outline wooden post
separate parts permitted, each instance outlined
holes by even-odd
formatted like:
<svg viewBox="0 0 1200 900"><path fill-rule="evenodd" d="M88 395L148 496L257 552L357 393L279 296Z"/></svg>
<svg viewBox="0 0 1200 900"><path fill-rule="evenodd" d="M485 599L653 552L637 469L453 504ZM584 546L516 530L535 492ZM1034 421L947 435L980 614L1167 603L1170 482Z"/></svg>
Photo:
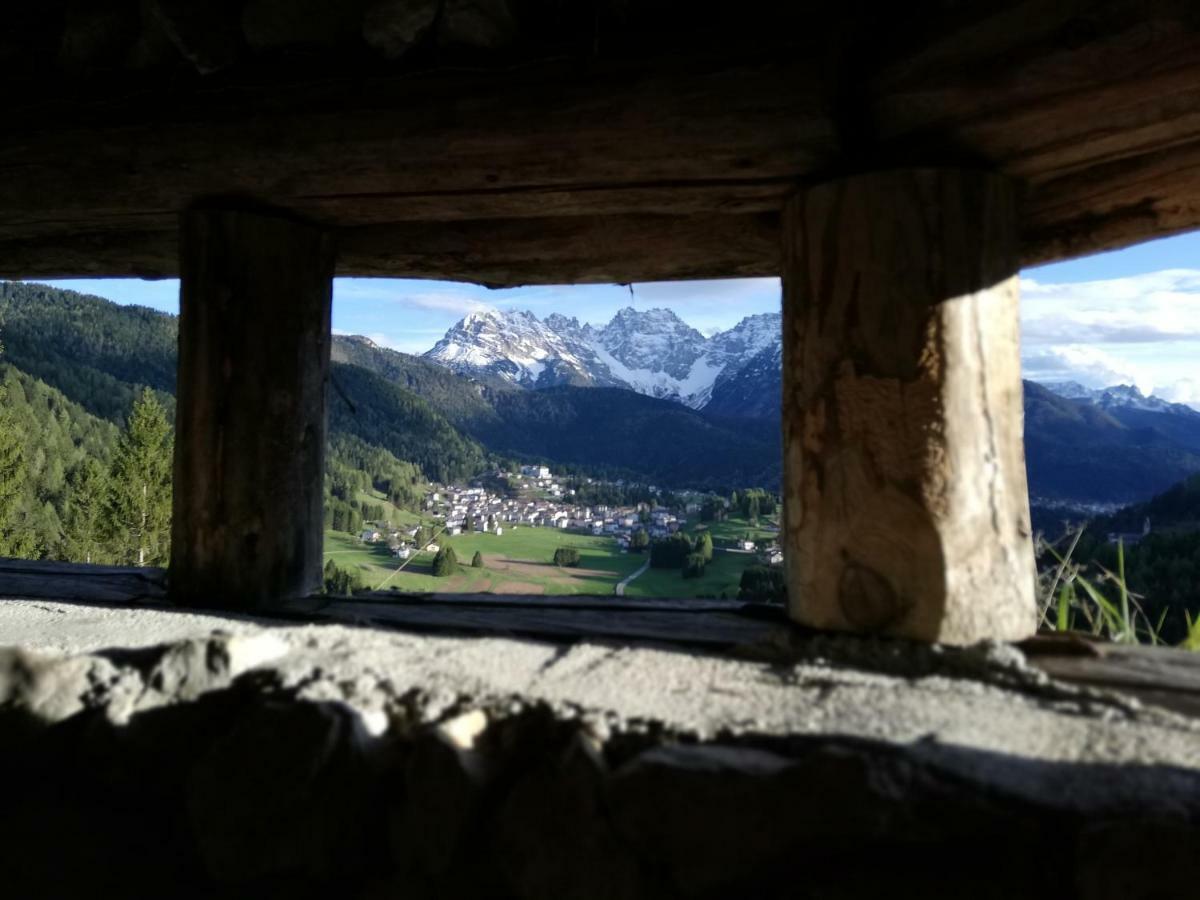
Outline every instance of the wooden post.
<svg viewBox="0 0 1200 900"><path fill-rule="evenodd" d="M228 609L270 609L320 590L322 573L322 486L326 439L326 382L329 370L331 295L335 256L332 235L317 228L277 216L237 211L194 210L183 214L180 247L181 297L170 594L177 603Z"/></svg>
<svg viewBox="0 0 1200 900"><path fill-rule="evenodd" d="M783 408L787 577L791 618L806 625L962 644L984 639L1021 639L1035 630L1034 568L1023 445L1023 413L1019 353L1017 232L1012 185L998 175L958 170L907 170L859 175L805 190L791 198L784 212Z"/></svg>

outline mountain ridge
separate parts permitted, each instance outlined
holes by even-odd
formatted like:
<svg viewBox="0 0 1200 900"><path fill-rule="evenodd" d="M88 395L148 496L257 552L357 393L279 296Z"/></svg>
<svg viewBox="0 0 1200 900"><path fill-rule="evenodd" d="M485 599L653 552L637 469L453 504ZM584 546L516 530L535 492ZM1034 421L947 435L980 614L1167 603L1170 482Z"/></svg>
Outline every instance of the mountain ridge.
<svg viewBox="0 0 1200 900"><path fill-rule="evenodd" d="M748 316L731 328L707 337L663 307L640 311L628 306L618 311L607 324L598 327L555 312L542 320L531 312L486 310L470 313L453 326L423 357L462 374L496 376L520 387L537 390L566 385L594 387L619 387L657 398L674 400L696 410L706 407L719 380L730 378L760 352L781 345L781 315L773 312Z"/></svg>

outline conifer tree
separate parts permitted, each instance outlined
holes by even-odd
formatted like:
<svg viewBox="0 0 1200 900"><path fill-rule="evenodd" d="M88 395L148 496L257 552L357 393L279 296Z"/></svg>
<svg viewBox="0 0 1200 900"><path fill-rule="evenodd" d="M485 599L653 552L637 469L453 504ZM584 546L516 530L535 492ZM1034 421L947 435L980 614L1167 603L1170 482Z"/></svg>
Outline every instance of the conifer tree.
<svg viewBox="0 0 1200 900"><path fill-rule="evenodd" d="M432 574L437 577L443 577L452 575L457 573L458 565L457 557L452 547L447 546L439 549L433 561L432 568Z"/></svg>
<svg viewBox="0 0 1200 900"><path fill-rule="evenodd" d="M106 562L108 558L104 540L104 510L108 487L108 476L100 462L88 456L68 474L62 555L68 560L76 562L95 563Z"/></svg>
<svg viewBox="0 0 1200 900"><path fill-rule="evenodd" d="M0 388L0 555L12 557L30 557L36 555L37 543L35 535L18 520L18 512L25 484L26 474L23 439L9 410L7 392L4 388Z"/></svg>
<svg viewBox="0 0 1200 900"><path fill-rule="evenodd" d="M105 521L118 561L140 566L166 563L169 550L173 437L164 409L148 387L135 402L125 428L118 440L109 475L109 489L105 511Z"/></svg>
<svg viewBox="0 0 1200 900"><path fill-rule="evenodd" d="M475 568L483 568L483 558L481 552L477 550L474 554L472 558L471 566Z"/></svg>

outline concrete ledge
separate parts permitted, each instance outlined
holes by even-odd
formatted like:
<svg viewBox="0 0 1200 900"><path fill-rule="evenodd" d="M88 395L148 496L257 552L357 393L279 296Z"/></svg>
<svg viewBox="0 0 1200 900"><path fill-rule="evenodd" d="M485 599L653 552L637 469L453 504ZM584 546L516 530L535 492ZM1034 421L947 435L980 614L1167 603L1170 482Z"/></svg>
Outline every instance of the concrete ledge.
<svg viewBox="0 0 1200 900"><path fill-rule="evenodd" d="M0 838L6 885L17 896L69 896L107 890L129 896L599 897L878 896L910 883L924 896L1138 897L1186 895L1200 838L1200 724L1124 696L1054 682L1010 646L982 646L959 652L852 640L813 641L804 660L779 664L608 643L554 644L496 638L433 637L342 626L290 626L177 612L90 607L40 601L0 601L0 644L21 645L0 652L0 763L8 776Z"/></svg>

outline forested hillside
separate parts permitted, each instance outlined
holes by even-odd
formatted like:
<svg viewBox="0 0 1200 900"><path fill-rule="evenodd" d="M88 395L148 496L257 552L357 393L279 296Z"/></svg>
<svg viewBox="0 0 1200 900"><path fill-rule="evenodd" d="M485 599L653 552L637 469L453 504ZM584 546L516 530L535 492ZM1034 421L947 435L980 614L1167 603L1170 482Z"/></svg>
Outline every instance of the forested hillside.
<svg viewBox="0 0 1200 900"><path fill-rule="evenodd" d="M560 464L576 472L655 481L665 486L778 482L778 459L769 439L708 420L693 410L626 391L562 388L534 395L488 377L463 377L419 358L376 347L365 339L338 337L334 342L329 403L330 441L327 486L327 518L352 531L362 514L363 491L380 490L401 506L418 503L426 481L460 481L514 457ZM118 525L102 521L101 507L113 500L116 454L137 399L149 388L165 421L173 417L177 321L174 316L34 284L0 283L0 333L4 346L1 372L9 393L5 404L23 470L12 501L12 527L0 552L109 562L166 561L165 510L154 512L162 527L134 546L117 535ZM170 461L165 442L153 466L169 479Z"/></svg>
<svg viewBox="0 0 1200 900"><path fill-rule="evenodd" d="M442 414L417 395L365 369L349 364L333 363L331 373L336 388L329 400L329 427L332 435L350 434L369 444L384 448L394 456L417 465L432 481L446 482L465 479L481 472L487 465L489 453L475 441L462 435Z"/></svg>
<svg viewBox="0 0 1200 900"><path fill-rule="evenodd" d="M1146 502L1129 506L1110 516L1094 519L1085 526L1074 555L1075 560L1089 565L1093 575L1101 574L1101 567L1113 573L1118 569L1117 544L1109 539L1121 534L1130 535L1122 540L1126 583L1139 596L1151 622L1162 621L1161 636L1170 643L1178 643L1186 635L1188 616L1194 621L1200 614L1200 474L1185 480ZM1148 519L1150 533L1142 534Z"/></svg>
<svg viewBox="0 0 1200 900"><path fill-rule="evenodd" d="M144 307L119 305L103 299L35 284L0 282L0 332L5 362L55 388L94 415L116 422L125 418L142 386L151 387L164 402L175 393L178 318Z"/></svg>
<svg viewBox="0 0 1200 900"><path fill-rule="evenodd" d="M506 392L491 398L499 416L494 424L470 429L483 443L509 455L569 462L606 464L640 472L668 486L727 488L739 484L778 486L781 461L776 448L753 435L728 429L681 405L616 388L584 388L563 386L536 391Z"/></svg>
<svg viewBox="0 0 1200 900"><path fill-rule="evenodd" d="M85 462L93 459L107 468L117 441L118 429L113 423L93 416L79 405L70 401L59 391L8 364L0 364L0 378L5 408L22 451L24 470L14 508L11 529L19 537L16 548L25 556L58 555L66 535L64 529L70 485L83 475Z"/></svg>
<svg viewBox="0 0 1200 900"><path fill-rule="evenodd" d="M525 390L486 375L460 376L420 358L378 347L360 338L337 337L334 343L334 358L351 362L419 396L454 426L496 454L626 473L674 487L728 487L748 483L773 487L779 484L781 461L778 426L765 419L746 421L716 419L676 403L616 388L562 386L536 391ZM374 433L375 417L351 430L363 437ZM346 392L351 397L369 384L359 377ZM337 428L351 428L351 424L340 418Z"/></svg>

